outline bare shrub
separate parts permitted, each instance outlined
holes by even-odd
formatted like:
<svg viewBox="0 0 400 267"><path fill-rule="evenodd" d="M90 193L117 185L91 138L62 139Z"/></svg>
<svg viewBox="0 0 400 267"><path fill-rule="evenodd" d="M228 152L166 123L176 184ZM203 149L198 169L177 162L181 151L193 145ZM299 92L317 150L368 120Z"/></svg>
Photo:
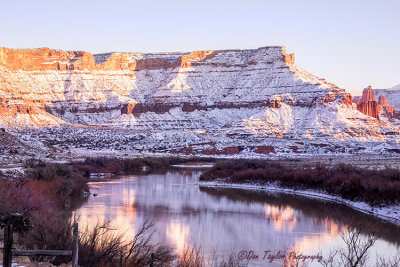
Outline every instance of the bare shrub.
<svg viewBox="0 0 400 267"><path fill-rule="evenodd" d="M201 267L206 266L206 261L203 250L199 247L195 247L185 246L185 247L182 253L178 259L176 266L179 267L186 267L190 266L195 267Z"/></svg>
<svg viewBox="0 0 400 267"><path fill-rule="evenodd" d="M62 209L69 210L72 204L72 199L78 197L84 197L85 193L89 191L89 187L87 183L87 178L83 176L82 172L73 166L66 164L48 164L43 162L39 162L26 172L27 178L31 180L31 184L37 187L41 187L51 191L49 194L53 199Z"/></svg>
<svg viewBox="0 0 400 267"><path fill-rule="evenodd" d="M43 208L51 209L53 203L47 192L49 190L42 187L34 187L32 182L22 182L18 179L14 181L6 180L0 181L0 216L8 216L12 214L17 213L29 217L33 211L37 211Z"/></svg>
<svg viewBox="0 0 400 267"><path fill-rule="evenodd" d="M218 257L215 261L217 262L217 266L220 267L245 267L249 265L249 262L247 261L242 260L242 261L238 259L237 254L233 253L231 253L227 259L223 259L220 261L218 261Z"/></svg>
<svg viewBox="0 0 400 267"><path fill-rule="evenodd" d="M239 260L236 253L231 253L227 259L221 258L217 255L217 251L212 252L207 258L204 251L201 247L195 245L191 246L186 245L182 253L178 258L174 266L181 267L206 267L210 266L221 267L243 267L248 266L249 262L244 260Z"/></svg>
<svg viewBox="0 0 400 267"><path fill-rule="evenodd" d="M110 221L99 222L92 227L87 226L79 231L79 264L86 267L105 266L118 266L121 259L121 252L124 266L148 266L153 253L154 256L154 266L165 266L173 261L175 258L171 248L161 244L151 244L150 241L153 231L154 221L146 221L139 229L132 240L129 240L112 227ZM61 216L46 217L38 216L32 222L33 229L20 237L20 243L27 249L41 249L72 250L72 237L73 223ZM31 261L49 262L56 265L70 262L72 258L63 256L51 257L36 256L38 257L31 257Z"/></svg>
<svg viewBox="0 0 400 267"><path fill-rule="evenodd" d="M391 204L400 201L400 170L393 169L375 170L363 169L350 165L341 164L333 167L328 167L321 164L317 164L313 166L290 167L278 162L257 160L224 160L216 163L213 168L203 173L200 177L200 181L210 181L218 179L222 179L227 182L238 183L260 183L277 182L279 185L296 189L311 189L322 190L330 194L337 195L343 198L355 201L364 201L372 205Z"/></svg>
<svg viewBox="0 0 400 267"><path fill-rule="evenodd" d="M389 259L384 259L386 258L380 257L378 258L376 263L376 267L396 267L400 266L400 254Z"/></svg>
<svg viewBox="0 0 400 267"><path fill-rule="evenodd" d="M363 267L368 266L367 263L370 255L369 251L378 239L378 236L374 234L366 234L362 233L362 227L357 227L351 229L347 231L342 229L340 231L340 235L345 245L343 248L335 249L329 252L325 258L321 260L320 264L325 267Z"/></svg>
<svg viewBox="0 0 400 267"><path fill-rule="evenodd" d="M27 249L57 250L72 250L72 234L73 226L69 221L62 213L57 214L53 213L50 215L41 213L43 214L35 214L31 219L32 229L27 233L20 236L19 241L20 244ZM57 265L71 261L71 257L69 256L48 257L42 256L29 257L33 261L46 262L50 262Z"/></svg>
<svg viewBox="0 0 400 267"><path fill-rule="evenodd" d="M150 242L155 230L154 231L155 220L146 220L136 233L132 241L127 244L125 248L125 255L124 262L129 266L148 266L150 260L153 256L153 262L154 266L161 266L171 262L176 258L171 248L165 245L161 244L151 244Z"/></svg>
<svg viewBox="0 0 400 267"><path fill-rule="evenodd" d="M172 165L180 163L205 161L206 162L214 161L214 159L208 158L190 158L168 157L156 157L134 158L125 159L104 157L100 157L96 158L86 158L83 163L76 163L74 166L82 172L85 176L89 176L90 173L110 173L114 174L123 173L131 174L136 173L151 172L160 171L165 172Z"/></svg>

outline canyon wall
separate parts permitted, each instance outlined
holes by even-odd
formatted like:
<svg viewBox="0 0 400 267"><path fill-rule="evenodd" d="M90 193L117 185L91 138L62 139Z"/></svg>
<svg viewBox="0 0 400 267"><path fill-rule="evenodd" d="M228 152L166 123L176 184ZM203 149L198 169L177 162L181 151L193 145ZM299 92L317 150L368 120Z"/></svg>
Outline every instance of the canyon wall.
<svg viewBox="0 0 400 267"><path fill-rule="evenodd" d="M200 144L202 153L229 153L247 151L245 147L253 147L252 151L274 153L274 143L284 142L285 150L298 151L310 149L303 139L318 143L314 147L325 147L321 143L352 140L357 142L397 140L397 127L379 122L379 107L371 88L366 91L359 105L355 105L350 94L335 85L304 70L295 64L293 54L287 54L284 46L274 46L248 50L212 50L183 53L113 53L93 54L82 51L63 51L46 48L22 50L0 48L0 126L18 131L26 129L46 129L58 138L61 144L83 139L83 131L89 136L86 145L100 136L106 136L110 140L120 135L132 135L129 140L142 140L131 145L137 147L155 145L169 151L196 151L193 144ZM66 128L79 129L79 136ZM124 131L109 135L109 131Z"/></svg>
<svg viewBox="0 0 400 267"><path fill-rule="evenodd" d="M336 86L296 68L293 55L287 55L284 47L268 47L254 50L197 51L190 53L168 53L152 54L130 53L111 53L95 55L81 51L70 52L48 49L17 50L0 48L0 64L3 68L0 77L2 93L0 111L8 117L20 116L27 118L17 125L22 125L29 121L28 116L33 119L31 124L42 126L60 123L60 119L68 123L92 125L105 124L113 124L116 118L126 115L139 116L143 113L153 112L157 114L164 114L175 108L181 108L183 112L191 112L195 110L203 110L248 108L279 105L283 100L286 104L305 107L321 103L332 102L338 98L344 103L351 104L351 96ZM42 122L34 118L34 114L43 115ZM308 83L304 83L301 78L307 79Z"/></svg>

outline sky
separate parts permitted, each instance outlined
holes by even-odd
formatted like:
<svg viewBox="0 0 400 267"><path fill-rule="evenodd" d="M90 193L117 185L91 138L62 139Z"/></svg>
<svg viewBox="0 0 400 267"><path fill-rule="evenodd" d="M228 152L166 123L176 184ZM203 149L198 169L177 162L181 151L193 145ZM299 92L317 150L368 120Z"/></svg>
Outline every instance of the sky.
<svg viewBox="0 0 400 267"><path fill-rule="evenodd" d="M149 0L144 1L100 0L93 1L83 0L56 1L52 0L19 1L2 0L0 12L0 46L12 48L30 48L47 47L66 50L84 50L94 53L115 51L128 52L166 52L223 49L251 49L264 46L285 45L288 53L295 53L296 64L310 72L356 94L369 85L375 88L387 88L400 84L400 0L334 0L253 0L231 1L219 0L185 1L171 0L167 1Z"/></svg>

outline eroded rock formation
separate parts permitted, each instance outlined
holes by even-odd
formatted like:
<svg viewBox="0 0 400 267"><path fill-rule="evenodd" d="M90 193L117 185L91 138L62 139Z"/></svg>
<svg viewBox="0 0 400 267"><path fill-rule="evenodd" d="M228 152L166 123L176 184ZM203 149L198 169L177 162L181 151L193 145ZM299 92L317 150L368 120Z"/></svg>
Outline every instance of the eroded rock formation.
<svg viewBox="0 0 400 267"><path fill-rule="evenodd" d="M380 95L379 98L379 102L378 100L379 105L379 109L384 111L390 118L393 118L395 114L395 110L396 111L394 106L390 106L387 101L385 96L384 95Z"/></svg>
<svg viewBox="0 0 400 267"><path fill-rule="evenodd" d="M262 107L281 108L281 102L291 106L308 107L319 104L326 104L338 100L347 105L351 104L351 96L341 89L298 68L294 63L294 54L286 54L286 47L265 47L253 50L243 50L197 51L189 53L164 53L154 54L132 53L107 53L94 55L83 51L63 51L46 48L36 49L16 49L0 48L0 82L2 93L0 97L0 112L7 118L5 124L12 124L11 117L21 117L16 124L23 125L53 126L61 123L68 123L92 125L119 124L122 119L127 124L138 119L125 116L130 115L137 117L144 113L164 114L178 108L185 112Z"/></svg>
<svg viewBox="0 0 400 267"><path fill-rule="evenodd" d="M380 100L376 101L375 93L371 86L369 86L363 90L362 97L354 97L353 102L357 104L357 109L361 112L369 116L377 118L379 121L379 113L381 110L386 117L391 118L396 118L397 112L394 106L389 105L384 95L379 95L379 99Z"/></svg>
<svg viewBox="0 0 400 267"><path fill-rule="evenodd" d="M293 54L287 54L284 47L274 46L248 50L212 50L183 53L113 53L93 54L82 51L63 51L46 48L22 50L0 48L0 127L22 129L33 127L49 129L52 134L58 133L54 126L63 126L57 139L62 145L79 140L85 148L104 145L103 141L93 142L104 135L110 140L123 138L120 133L132 135L126 142L117 141L118 146L129 143L133 146L157 146L163 151L180 151L186 153L236 154L250 152L267 154L281 151L274 144L279 140L317 140L320 145L325 140L381 141L398 134L392 126L383 126L376 120L360 114L357 109L365 114L379 119L379 107L371 87L366 89L356 108L352 104L352 96L334 84L307 72L295 64ZM314 147L296 144L282 146L289 151L298 153ZM104 129L121 132L108 134ZM68 126L73 128L66 134Z"/></svg>
<svg viewBox="0 0 400 267"><path fill-rule="evenodd" d="M359 99L359 104L357 105L357 109L364 114L375 118L379 120L379 110L378 103L375 98L375 94L374 91L371 86L369 86L363 90L362 96L360 100Z"/></svg>

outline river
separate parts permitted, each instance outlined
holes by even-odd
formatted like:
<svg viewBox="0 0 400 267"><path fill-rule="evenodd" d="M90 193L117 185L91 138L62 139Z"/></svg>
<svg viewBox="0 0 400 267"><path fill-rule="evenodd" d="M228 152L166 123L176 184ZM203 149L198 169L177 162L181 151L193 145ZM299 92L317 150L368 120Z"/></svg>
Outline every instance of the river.
<svg viewBox="0 0 400 267"><path fill-rule="evenodd" d="M81 224L94 224L99 220L110 219L119 231L133 236L146 219L156 219L154 242L163 242L173 247L178 254L182 253L186 246L199 246L209 255L215 253L220 257L226 258L230 255L251 258L248 266L282 266L282 260L270 260L272 255L294 252L298 255L321 256L326 259L329 252L338 248L346 248L341 234L354 230L360 230L363 235L374 234L379 230L379 238L370 251L370 264L375 263L377 255L388 258L400 253L400 231L399 227L386 223L342 205L309 199L299 196L232 189L219 189L199 187L196 183L202 171L186 169L177 169L161 174L131 175L108 181L90 183L91 191L98 196L91 196L85 204L76 211ZM311 266L321 266L317 260L306 260Z"/></svg>

